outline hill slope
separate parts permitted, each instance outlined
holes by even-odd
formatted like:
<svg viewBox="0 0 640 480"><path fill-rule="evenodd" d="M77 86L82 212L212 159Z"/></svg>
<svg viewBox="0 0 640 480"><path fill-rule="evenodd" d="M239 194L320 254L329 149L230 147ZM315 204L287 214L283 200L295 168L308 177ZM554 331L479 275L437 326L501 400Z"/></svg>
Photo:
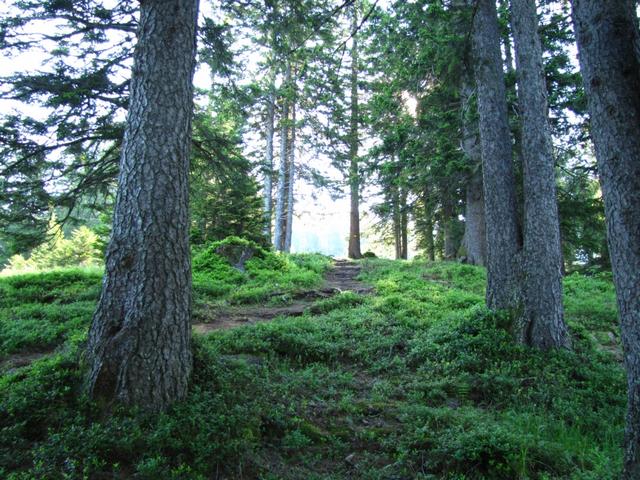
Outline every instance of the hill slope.
<svg viewBox="0 0 640 480"><path fill-rule="evenodd" d="M195 336L195 367L189 397L165 414L153 416L120 408L105 417L82 395L82 345L99 290L99 273L74 270L0 279L0 361L4 361L0 387L0 477L6 478L101 478L422 479L529 478L614 479L620 469L625 393L624 373L615 356L619 355L613 289L609 278L570 276L565 281L567 318L574 338L575 352L542 353L512 345L508 319L483 309L484 270L452 263L397 262L373 259L362 262L360 279L376 288L370 296L347 292L316 301L300 315ZM319 288L329 262L321 256L265 257L242 274L219 265L206 271L195 262L195 321L203 322L213 311L237 305L288 305L302 291ZM17 368L6 360L36 352L44 355L27 367Z"/></svg>

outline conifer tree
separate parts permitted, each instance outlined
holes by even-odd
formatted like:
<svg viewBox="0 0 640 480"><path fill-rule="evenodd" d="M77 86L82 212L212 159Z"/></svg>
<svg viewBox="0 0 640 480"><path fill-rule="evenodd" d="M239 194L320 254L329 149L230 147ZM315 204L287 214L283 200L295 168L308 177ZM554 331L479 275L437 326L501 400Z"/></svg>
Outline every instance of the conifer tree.
<svg viewBox="0 0 640 480"><path fill-rule="evenodd" d="M131 83L131 98L121 162L112 234L106 254L106 271L99 303L93 318L88 340L88 390L94 398L131 404L153 411L162 410L185 395L192 367L191 346L191 275L189 242L188 179L193 90L192 82L195 64L198 0L149 0L141 4L140 22Z"/></svg>
<svg viewBox="0 0 640 480"><path fill-rule="evenodd" d="M640 53L638 49L640 38L635 3L627 0L612 0L605 2L594 0L572 0L573 18L578 44L580 64L591 115L591 132L595 148L605 206L608 241L620 320L628 389L628 399L625 438L625 450L623 478L629 480L640 478L640 288L640 199Z"/></svg>
<svg viewBox="0 0 640 480"><path fill-rule="evenodd" d="M536 0L511 0L517 69L519 106L522 120L522 153L524 172L524 227L523 288L524 316L518 334L523 343L541 348L569 347L571 341L563 317L560 231L556 192L556 184L551 135L547 119L548 112L541 43L538 34Z"/></svg>

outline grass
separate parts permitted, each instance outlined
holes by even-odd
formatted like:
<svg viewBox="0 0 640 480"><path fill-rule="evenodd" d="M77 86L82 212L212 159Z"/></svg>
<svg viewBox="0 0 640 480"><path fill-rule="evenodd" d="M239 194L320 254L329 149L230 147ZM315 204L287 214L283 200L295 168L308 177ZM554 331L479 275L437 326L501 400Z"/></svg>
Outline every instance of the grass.
<svg viewBox="0 0 640 480"><path fill-rule="evenodd" d="M316 303L305 315L195 337L195 368L188 397L163 414L153 416L122 408L105 417L82 395L82 357L83 340L99 284L99 273L74 271L0 279L0 319L3 354L58 344L57 354L0 377L0 477L12 479L43 478L292 479L614 479L621 467L625 389L624 372L609 348L618 336L611 278L571 275L565 280L566 314L575 345L574 351L543 353L512 344L509 319L483 309L484 270L454 263L401 262L370 259L363 261L362 278L376 286L376 294L363 298L348 292ZM295 291L316 286L328 261L320 256L265 257L238 276L216 264L209 274L196 262L195 294L203 307L233 303L285 301ZM33 339L24 342L26 331L35 331Z"/></svg>

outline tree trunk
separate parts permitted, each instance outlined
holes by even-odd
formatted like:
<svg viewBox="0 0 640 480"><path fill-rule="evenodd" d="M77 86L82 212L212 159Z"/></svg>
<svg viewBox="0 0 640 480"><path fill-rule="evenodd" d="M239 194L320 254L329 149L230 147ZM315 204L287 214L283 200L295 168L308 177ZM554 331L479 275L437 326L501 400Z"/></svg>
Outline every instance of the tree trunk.
<svg viewBox="0 0 640 480"><path fill-rule="evenodd" d="M640 479L640 287L640 156L640 39L634 2L627 0L572 0L573 18L578 44L580 64L588 100L591 119L591 132L594 143L605 207L609 250L617 298L628 383L628 405L625 438L624 480Z"/></svg>
<svg viewBox="0 0 640 480"><path fill-rule="evenodd" d="M357 7L358 3L356 0L352 7L352 21L351 74L351 110L349 144L349 157L350 161L349 170L350 202L350 229L348 251L348 257L356 259L361 258L359 211L359 200L360 182L358 164L358 149L359 143L358 128L359 118L358 95L358 74Z"/></svg>
<svg viewBox="0 0 640 480"><path fill-rule="evenodd" d="M511 145L507 114L506 96L499 41L499 34L496 9L494 0L479 0L473 24L473 49L478 101L480 135L483 164L483 180L485 203L487 245L487 264L488 274L486 299L488 307L492 309L516 309L520 307L519 256L521 248L518 237L515 181L511 153Z"/></svg>
<svg viewBox="0 0 640 480"><path fill-rule="evenodd" d="M478 164L468 180L466 191L465 222L465 234L464 234L467 263L474 265L479 265L484 266L486 263L486 242L484 202L484 198L482 186L482 173L481 166Z"/></svg>
<svg viewBox="0 0 640 480"><path fill-rule="evenodd" d="M470 167L470 173L467 181L466 196L464 245L466 252L467 262L474 265L486 265L486 243L484 201L482 178L482 161L478 128L478 123L468 111L473 94L473 81L471 72L467 72L464 76L461 92L461 100L463 104L462 133L463 133L462 148Z"/></svg>
<svg viewBox="0 0 640 480"><path fill-rule="evenodd" d="M535 0L512 0L512 24L514 35L517 67L518 97L522 122L521 130L522 134L524 181L524 227L523 290L524 314L517 333L519 340L528 345L543 348L570 348L570 338L563 317L562 290L562 257L559 233L559 221L556 192L555 171L550 130L547 119L547 98Z"/></svg>
<svg viewBox="0 0 640 480"><path fill-rule="evenodd" d="M280 131L280 160L278 176L278 188L276 202L274 242L275 249L283 252L284 248L285 231L283 228L285 220L286 183L287 169L287 156L289 117L289 100L287 94L284 94L283 101ZM287 60L284 85L287 89L291 81L291 66Z"/></svg>
<svg viewBox="0 0 640 480"><path fill-rule="evenodd" d="M287 193L287 204L286 225L285 244L284 251L290 252L291 248L292 234L292 227L294 207L294 196L295 174L295 160L296 116L296 110L295 99L291 106L291 120L290 133L289 156L288 172Z"/></svg>
<svg viewBox="0 0 640 480"><path fill-rule="evenodd" d="M424 230L425 248L429 261L435 261L435 245L433 232L434 228L434 210L429 199L429 193L426 188L423 194L424 218Z"/></svg>
<svg viewBox="0 0 640 480"><path fill-rule="evenodd" d="M135 50L131 84L131 94L121 160L112 234L107 251L102 292L89 333L87 355L89 367L88 388L91 396L106 402L118 401L158 412L186 394L189 375L192 368L191 343L191 268L190 264L188 194L189 152L193 97L192 79L195 65L197 12L198 0L149 0L141 3L138 42Z"/></svg>
<svg viewBox="0 0 640 480"><path fill-rule="evenodd" d="M402 253L401 242L402 244L401 235L400 203L399 187L395 184L393 187L393 199L392 212L393 230L394 236L395 258L396 260L401 259Z"/></svg>
<svg viewBox="0 0 640 480"><path fill-rule="evenodd" d="M271 244L272 211L273 179L273 149L275 114L275 77L270 80L268 99L267 99L266 138L265 166L264 167L264 196L263 200L264 208L264 235ZM273 69L276 67L270 67Z"/></svg>
<svg viewBox="0 0 640 480"><path fill-rule="evenodd" d="M456 248L453 229L455 220L455 211L453 201L450 192L444 192L442 203L442 221L444 237L444 256L445 260L453 260L456 256Z"/></svg>
<svg viewBox="0 0 640 480"><path fill-rule="evenodd" d="M407 200L407 190L406 186L402 186L400 190L400 258L407 260L408 258L408 223Z"/></svg>

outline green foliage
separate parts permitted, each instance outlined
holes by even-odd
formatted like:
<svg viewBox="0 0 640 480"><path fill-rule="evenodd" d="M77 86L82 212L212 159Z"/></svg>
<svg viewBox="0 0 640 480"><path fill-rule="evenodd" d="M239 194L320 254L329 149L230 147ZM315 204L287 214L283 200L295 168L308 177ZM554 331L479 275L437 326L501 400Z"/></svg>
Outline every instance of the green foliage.
<svg viewBox="0 0 640 480"><path fill-rule="evenodd" d="M100 292L100 284L101 272L96 269L68 269L37 274L25 274L0 278L0 361L8 355L18 352L39 352L52 350L70 338L84 334L88 326Z"/></svg>
<svg viewBox="0 0 640 480"><path fill-rule="evenodd" d="M560 180L558 190L558 205L559 211L563 253L568 269L573 270L611 270L607 246L604 210L604 205L598 182L586 173L578 171Z"/></svg>
<svg viewBox="0 0 640 480"><path fill-rule="evenodd" d="M25 252L41 243L46 234L48 212L53 204L67 212L80 204L83 196L104 196L112 188L117 172L124 115L128 101L128 73L135 35L137 5L128 0L108 6L103 2L73 2L63 1L29 2L11 1L2 13L0 43L1 52L5 59L15 57L14 64L27 57L38 62L32 69L15 69L14 73L2 77L2 98L10 97L26 105L37 105L37 114L31 109L4 110L0 120L3 142L0 148L0 228L0 235L9 241L11 253ZM56 25L56 34L49 35L43 25ZM48 42L49 47L43 52L43 42Z"/></svg>
<svg viewBox="0 0 640 480"><path fill-rule="evenodd" d="M384 479L395 478L438 479L616 479L621 466L625 392L624 372L611 353L600 351L596 333L606 330L616 333L614 292L609 276L570 275L565 282L567 316L574 339L574 351L542 352L515 345L509 330L512 319L483 309L484 269L455 263L397 262L371 259L363 261L362 277L376 287L375 295L364 297L348 292L317 302L303 317L287 318L195 337L194 371L188 396L164 414L150 415L119 407L106 417L82 395L83 372L79 360L92 305L99 289L98 273L75 270L0 278L0 310L3 321L19 325L26 318L34 321L27 327L45 339L50 329L70 321L55 342L67 341L58 353L0 377L0 474L7 478L89 478L129 476L140 478L253 478ZM262 288L262 295L280 293L295 272L323 272L328 260L318 255L282 256L261 249L225 296L210 298L196 280L196 294L203 302L230 301L234 293ZM211 284L224 281L225 265L212 244L194 254L194 266ZM255 245L234 238L225 240L227 245Z"/></svg>
<svg viewBox="0 0 640 480"><path fill-rule="evenodd" d="M355 307L364 303L364 299L361 295L348 291L346 292L341 292L333 297L316 302L311 308L310 310L312 314L325 314L338 309L343 309L351 307Z"/></svg>
<svg viewBox="0 0 640 480"><path fill-rule="evenodd" d="M326 257L316 254L283 255L263 248L254 242L236 237L229 237L221 241L214 242L194 253L193 264L194 291L196 299L196 308L206 308L213 298L219 298L218 302L225 302L233 304L247 304L263 302L273 297L282 297L303 289L313 288L322 282L322 274L329 266L330 262ZM249 249L253 255L244 265L244 273L233 267L228 260L216 252L224 248L235 247L242 249Z"/></svg>
<svg viewBox="0 0 640 480"><path fill-rule="evenodd" d="M190 182L191 232L192 243L203 244L222 239L230 235L242 236L264 244L263 227L264 223L262 201L258 194L258 185L252 171L253 167L242 151L242 129L246 120L243 104L248 101L246 93L236 93L225 91L216 96L211 96L209 107L195 113Z"/></svg>
<svg viewBox="0 0 640 480"><path fill-rule="evenodd" d="M55 268L74 267L94 267L102 264L102 256L98 244L98 236L87 227L83 226L73 231L69 239L65 239L59 227L49 240L34 249L27 260L19 254L11 257L7 266L1 273L6 274L11 274L26 271L37 271Z"/></svg>
<svg viewBox="0 0 640 480"><path fill-rule="evenodd" d="M288 302L295 293L302 290L317 287L322 281L322 275L331 264L328 258L318 254L303 254L285 255L266 250L254 242L236 237L228 237L227 239L213 243L203 248L197 248L193 256L194 315L195 319L206 319L208 311L216 305L225 305L252 304L268 302ZM250 249L254 255L244 264L244 273L233 267L228 259L215 252L221 248L235 247L241 249Z"/></svg>
<svg viewBox="0 0 640 480"><path fill-rule="evenodd" d="M397 2L392 12L381 13L379 22L369 32L372 37L369 54L372 58L372 69L377 75L371 86L372 96L368 104L368 122L375 135L380 138L380 143L370 151L369 166L383 192L383 201L375 207L375 211L381 218L379 229L389 241L397 241L394 234L402 214L409 213L415 219L420 246L432 251L434 223L438 223L438 232L448 231L457 245L462 237L458 215L462 213L464 185L471 166L460 148L462 140L462 120L471 108L459 97L465 75L465 53L469 21L465 8L444 8L440 2ZM420 200L407 204L406 195ZM441 241L435 245L443 253Z"/></svg>

